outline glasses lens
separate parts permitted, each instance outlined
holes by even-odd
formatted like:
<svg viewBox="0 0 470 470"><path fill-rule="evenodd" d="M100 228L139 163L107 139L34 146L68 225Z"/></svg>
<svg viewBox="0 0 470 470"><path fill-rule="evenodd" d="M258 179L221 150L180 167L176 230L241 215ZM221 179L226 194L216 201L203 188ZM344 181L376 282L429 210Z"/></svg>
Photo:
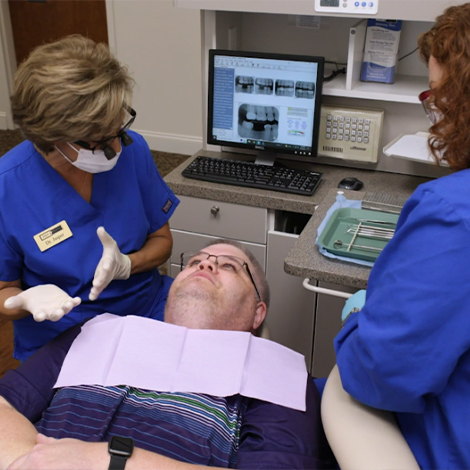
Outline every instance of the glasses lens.
<svg viewBox="0 0 470 470"><path fill-rule="evenodd" d="M244 262L234 257L223 255L219 255L217 258L218 268L226 271L237 272L243 267Z"/></svg>
<svg viewBox="0 0 470 470"><path fill-rule="evenodd" d="M427 90L422 92L421 92L418 97L421 102L428 100L431 95L431 90Z"/></svg>
<svg viewBox="0 0 470 470"><path fill-rule="evenodd" d="M132 118L121 128L120 132L126 132L130 128L133 123L135 119L136 118Z"/></svg>
<svg viewBox="0 0 470 470"><path fill-rule="evenodd" d="M181 256L181 264L183 269L188 267L192 267L197 266L201 262L207 259L208 255L208 254L204 253L200 252L202 253L195 253L197 254L189 253L182 253Z"/></svg>
<svg viewBox="0 0 470 470"><path fill-rule="evenodd" d="M194 253L196 254L188 253L182 253L181 258L182 268L187 268L194 267L198 265L202 262L210 259L218 265L218 269L235 273L241 270L244 264L243 260L240 260L235 257L224 255L211 255L205 252Z"/></svg>
<svg viewBox="0 0 470 470"><path fill-rule="evenodd" d="M131 126L135 120L136 116L136 111L131 108L126 109L127 112L130 117L127 121L121 128L120 132L126 132Z"/></svg>
<svg viewBox="0 0 470 470"><path fill-rule="evenodd" d="M102 150L109 146L113 143L117 136L114 136L106 138L103 140L98 142L94 148L94 150Z"/></svg>
<svg viewBox="0 0 470 470"><path fill-rule="evenodd" d="M429 120L433 125L442 119L442 115L438 109L434 105L431 97L432 93L431 90L427 90L422 92L418 97Z"/></svg>

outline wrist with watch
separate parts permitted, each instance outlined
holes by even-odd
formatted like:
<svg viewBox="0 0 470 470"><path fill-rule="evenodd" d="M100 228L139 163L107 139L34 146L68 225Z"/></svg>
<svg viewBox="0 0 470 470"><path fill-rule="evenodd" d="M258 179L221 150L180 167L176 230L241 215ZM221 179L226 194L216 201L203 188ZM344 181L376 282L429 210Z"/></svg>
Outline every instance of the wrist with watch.
<svg viewBox="0 0 470 470"><path fill-rule="evenodd" d="M108 444L108 452L110 455L110 462L108 470L124 470L127 460L132 455L134 447L133 439L120 436L113 436Z"/></svg>

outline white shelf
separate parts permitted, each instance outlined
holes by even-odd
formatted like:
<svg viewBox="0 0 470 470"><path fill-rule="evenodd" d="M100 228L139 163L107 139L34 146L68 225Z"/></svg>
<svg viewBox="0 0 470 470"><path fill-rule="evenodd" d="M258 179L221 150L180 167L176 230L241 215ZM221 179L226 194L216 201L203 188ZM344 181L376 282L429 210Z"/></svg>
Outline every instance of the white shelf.
<svg viewBox="0 0 470 470"><path fill-rule="evenodd" d="M331 82L325 82L323 85L323 95L330 96L337 96L351 98L356 98L404 103L420 104L418 95L429 87L427 77L421 77L402 75L396 75L394 84L389 84L366 82L356 82L351 89L346 89L346 76L335 77Z"/></svg>
<svg viewBox="0 0 470 470"><path fill-rule="evenodd" d="M432 164L432 165L436 166L436 161L429 148L428 141L429 133L425 132L419 132L412 135L409 134L405 135L401 135L385 146L383 150L386 156L405 159L422 163ZM440 160L440 166L448 167L448 163L444 160Z"/></svg>
<svg viewBox="0 0 470 470"><path fill-rule="evenodd" d="M348 51L348 58L347 62L346 75L336 77L330 82L324 83L323 90L323 95L337 96L370 100L406 103L419 104L418 95L423 91L429 87L427 77L411 75L404 75L396 74L394 83L390 84L371 82L361 82L360 79L362 66L364 43L367 30L367 20L361 19L350 28Z"/></svg>
<svg viewBox="0 0 470 470"><path fill-rule="evenodd" d="M353 17L390 18L417 21L434 21L436 17L441 14L446 7L456 3L455 0L380 0L378 6L378 11L377 15L363 15L326 13L316 11L314 1L300 0L172 0L175 6L181 8L187 8L218 11L248 12L271 13L297 15L308 15L346 17Z"/></svg>

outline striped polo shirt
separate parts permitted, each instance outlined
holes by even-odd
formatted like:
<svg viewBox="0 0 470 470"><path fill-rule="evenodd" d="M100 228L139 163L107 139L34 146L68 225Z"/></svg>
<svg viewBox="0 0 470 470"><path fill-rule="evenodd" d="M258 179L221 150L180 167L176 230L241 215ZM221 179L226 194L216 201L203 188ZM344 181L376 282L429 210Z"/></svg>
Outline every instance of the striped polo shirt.
<svg viewBox="0 0 470 470"><path fill-rule="evenodd" d="M243 412L246 408L243 397L239 395L228 397L217 397L194 393L168 393L143 390L128 386L107 387L82 385L62 388L55 395L40 421L35 425L39 432L55 438L74 438L94 442L108 441L112 435L125 435L134 439L136 446L182 461L212 466L233 467L236 461Z"/></svg>

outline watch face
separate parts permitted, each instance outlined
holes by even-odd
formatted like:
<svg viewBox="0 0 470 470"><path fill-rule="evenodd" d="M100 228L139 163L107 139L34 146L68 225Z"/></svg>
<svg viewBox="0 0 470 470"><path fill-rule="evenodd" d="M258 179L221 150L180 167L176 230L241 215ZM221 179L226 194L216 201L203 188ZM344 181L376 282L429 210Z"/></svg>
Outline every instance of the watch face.
<svg viewBox="0 0 470 470"><path fill-rule="evenodd" d="M113 436L109 444L108 448L110 452L116 455L131 456L133 451L134 445L133 439L119 436Z"/></svg>

